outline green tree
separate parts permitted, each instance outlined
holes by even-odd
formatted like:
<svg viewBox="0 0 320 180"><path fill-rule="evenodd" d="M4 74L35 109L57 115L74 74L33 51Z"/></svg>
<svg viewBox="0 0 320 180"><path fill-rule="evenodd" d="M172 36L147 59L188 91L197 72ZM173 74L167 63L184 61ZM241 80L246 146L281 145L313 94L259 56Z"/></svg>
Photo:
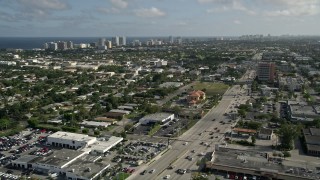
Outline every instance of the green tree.
<svg viewBox="0 0 320 180"><path fill-rule="evenodd" d="M312 121L312 126L315 126L316 128L320 128L320 118L317 118Z"/></svg>
<svg viewBox="0 0 320 180"><path fill-rule="evenodd" d="M100 131L99 130L95 130L94 133L94 135L98 136L99 134L100 136Z"/></svg>
<svg viewBox="0 0 320 180"><path fill-rule="evenodd" d="M247 113L244 109L240 109L239 108L238 113L242 118L245 118Z"/></svg>
<svg viewBox="0 0 320 180"><path fill-rule="evenodd" d="M293 143L295 139L299 136L301 130L301 126L299 125L297 125L285 123L286 124L282 124L277 132L276 132L279 137L280 137L281 143L281 148L289 150L293 149Z"/></svg>
<svg viewBox="0 0 320 180"><path fill-rule="evenodd" d="M133 128L133 124L131 123L129 123L125 125L124 130L127 131L128 131Z"/></svg>
<svg viewBox="0 0 320 180"><path fill-rule="evenodd" d="M83 128L85 129L82 129L82 133L87 134L88 134L89 130L87 128Z"/></svg>
<svg viewBox="0 0 320 180"><path fill-rule="evenodd" d="M155 105L149 105L151 106L147 106L145 111L150 114L155 113L160 111L161 109L159 106Z"/></svg>
<svg viewBox="0 0 320 180"><path fill-rule="evenodd" d="M121 133L121 137L125 139L127 136L127 135L125 131L122 131Z"/></svg>
<svg viewBox="0 0 320 180"><path fill-rule="evenodd" d="M251 140L253 145L255 145L256 141L256 137L255 136L251 136Z"/></svg>
<svg viewBox="0 0 320 180"><path fill-rule="evenodd" d="M283 152L284 157L291 157L291 153L287 151Z"/></svg>
<svg viewBox="0 0 320 180"><path fill-rule="evenodd" d="M8 129L8 128L10 125L11 124L9 119L5 118L1 118L3 119L0 119L0 128L1 130Z"/></svg>
<svg viewBox="0 0 320 180"><path fill-rule="evenodd" d="M112 108L112 104L108 102L106 104L106 111L109 112Z"/></svg>
<svg viewBox="0 0 320 180"><path fill-rule="evenodd" d="M37 127L39 123L38 118L31 117L28 121L27 121L29 126L33 128Z"/></svg>

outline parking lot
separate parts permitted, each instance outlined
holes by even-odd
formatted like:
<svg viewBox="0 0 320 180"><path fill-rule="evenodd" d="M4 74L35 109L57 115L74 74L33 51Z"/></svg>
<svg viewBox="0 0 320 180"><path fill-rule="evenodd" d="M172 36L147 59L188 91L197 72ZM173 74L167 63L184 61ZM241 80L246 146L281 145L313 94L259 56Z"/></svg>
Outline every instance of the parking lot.
<svg viewBox="0 0 320 180"><path fill-rule="evenodd" d="M11 166L11 162L17 159L22 156L30 154L41 156L47 155L51 150L47 147L44 144L47 136L53 132L46 132L46 130L34 129L29 129L13 136L5 137L0 137L0 176L5 179L18 179L24 175L28 176L32 174L32 172L22 172L18 170Z"/></svg>
<svg viewBox="0 0 320 180"><path fill-rule="evenodd" d="M126 145L119 154L113 158L114 163L115 162L123 162L127 164L134 165L140 165L140 163L149 161L162 151L167 147L166 145L161 143L142 142L138 141L140 142L131 142Z"/></svg>
<svg viewBox="0 0 320 180"><path fill-rule="evenodd" d="M161 128L153 135L155 136L168 137L172 137L179 134L179 131L183 128L188 124L188 119L182 118L177 119L177 118L171 121L164 123L166 124L161 125ZM152 127L152 125L139 125L138 128L137 126L133 132L134 134L143 135L148 135L148 133Z"/></svg>

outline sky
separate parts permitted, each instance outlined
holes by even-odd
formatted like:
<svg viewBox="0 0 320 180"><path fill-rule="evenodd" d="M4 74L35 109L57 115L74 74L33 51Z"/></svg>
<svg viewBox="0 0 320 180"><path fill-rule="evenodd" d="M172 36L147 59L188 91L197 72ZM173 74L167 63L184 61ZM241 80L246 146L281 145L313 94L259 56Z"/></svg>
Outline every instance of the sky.
<svg viewBox="0 0 320 180"><path fill-rule="evenodd" d="M0 37L107 37L119 35L122 36L182 36L237 36L250 34L293 35L320 35L320 0L0 0Z"/></svg>

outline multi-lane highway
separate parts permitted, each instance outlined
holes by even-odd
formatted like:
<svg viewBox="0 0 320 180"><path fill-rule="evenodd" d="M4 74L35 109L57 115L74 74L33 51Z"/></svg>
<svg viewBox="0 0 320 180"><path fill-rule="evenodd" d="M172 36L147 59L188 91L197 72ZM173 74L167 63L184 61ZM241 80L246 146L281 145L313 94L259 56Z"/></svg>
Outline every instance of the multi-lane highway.
<svg viewBox="0 0 320 180"><path fill-rule="evenodd" d="M189 130L179 137L179 139L171 143L171 147L166 153L159 157L154 161L143 166L128 178L131 179L163 179L163 176L170 175L170 179L191 179L191 173L186 173L182 175L176 173L176 169L188 169L191 171L198 170L197 161L203 157L200 154L213 151L215 144L221 143L225 132L230 131L231 128L230 117L224 114L229 112L234 109L235 104L243 103L247 100L245 87L241 89L239 85L237 85L227 90L219 104L208 112L204 117ZM141 171L147 170L146 175L140 175ZM175 166L172 170L167 168L171 165ZM186 159L187 155L193 158L191 159ZM148 172L154 169L153 174ZM221 121L225 123L220 123Z"/></svg>

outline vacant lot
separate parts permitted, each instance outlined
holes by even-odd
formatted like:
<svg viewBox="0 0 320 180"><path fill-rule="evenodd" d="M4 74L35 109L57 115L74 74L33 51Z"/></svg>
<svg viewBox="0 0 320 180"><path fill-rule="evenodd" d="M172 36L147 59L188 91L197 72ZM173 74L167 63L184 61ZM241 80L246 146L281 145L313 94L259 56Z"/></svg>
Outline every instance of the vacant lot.
<svg viewBox="0 0 320 180"><path fill-rule="evenodd" d="M198 82L194 85L194 89L197 90L201 90L205 89L206 90L206 94L207 96L211 96L219 94L221 95L225 93L224 92L230 87L227 85L222 83L218 83L202 82Z"/></svg>

